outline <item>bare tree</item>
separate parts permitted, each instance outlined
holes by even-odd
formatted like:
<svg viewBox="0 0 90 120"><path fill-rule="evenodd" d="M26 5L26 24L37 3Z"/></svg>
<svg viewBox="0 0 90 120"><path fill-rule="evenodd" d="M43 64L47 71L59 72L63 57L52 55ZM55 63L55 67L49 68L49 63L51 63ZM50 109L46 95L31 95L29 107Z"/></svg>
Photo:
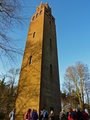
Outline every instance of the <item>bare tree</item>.
<svg viewBox="0 0 90 120"><path fill-rule="evenodd" d="M88 66L80 62L77 63L73 66L71 66L66 69L65 77L64 86L64 90L65 88L67 92L71 94L72 94L72 91L75 91L77 98L78 96L80 106L83 110L84 106L84 100L86 92L87 92L88 95L88 92L86 91L88 88L87 84L86 83L90 82L90 74L88 68Z"/></svg>
<svg viewBox="0 0 90 120"><path fill-rule="evenodd" d="M3 60L3 56L11 59L12 61L13 59L13 53L17 54L16 53L22 54L21 53L22 51L16 47L15 42L16 41L12 39L8 34L11 30L12 32L13 27L14 27L20 23L21 23L20 10L21 9L20 2L19 0L0 0L0 58L3 62L2 58Z"/></svg>

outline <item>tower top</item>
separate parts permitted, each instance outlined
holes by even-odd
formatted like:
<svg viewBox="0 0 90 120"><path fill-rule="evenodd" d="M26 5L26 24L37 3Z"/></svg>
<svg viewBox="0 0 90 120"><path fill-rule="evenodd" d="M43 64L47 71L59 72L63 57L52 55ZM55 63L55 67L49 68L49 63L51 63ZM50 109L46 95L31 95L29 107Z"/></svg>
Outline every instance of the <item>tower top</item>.
<svg viewBox="0 0 90 120"><path fill-rule="evenodd" d="M50 16L51 19L54 20L54 17L52 15L51 9L47 2L46 3L42 3L42 1L39 6L36 8L36 12L32 17L32 21L36 19L40 14L41 16L42 11L43 12L49 16Z"/></svg>
<svg viewBox="0 0 90 120"><path fill-rule="evenodd" d="M51 15L51 9L46 1L46 3L42 3L42 1L39 6L36 8L36 12L38 12L38 11L43 9L44 8L48 10L46 11L49 11Z"/></svg>

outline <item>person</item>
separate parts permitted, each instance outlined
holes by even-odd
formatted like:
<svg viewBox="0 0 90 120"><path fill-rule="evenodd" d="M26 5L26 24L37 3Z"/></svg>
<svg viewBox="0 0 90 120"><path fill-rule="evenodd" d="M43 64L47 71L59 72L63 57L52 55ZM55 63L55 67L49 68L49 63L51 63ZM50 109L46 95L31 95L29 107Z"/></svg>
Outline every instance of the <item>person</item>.
<svg viewBox="0 0 90 120"><path fill-rule="evenodd" d="M78 108L77 113L77 120L83 120L82 112L81 112L80 108Z"/></svg>
<svg viewBox="0 0 90 120"><path fill-rule="evenodd" d="M59 115L59 119L62 120L67 120L67 117L64 109L63 108Z"/></svg>
<svg viewBox="0 0 90 120"><path fill-rule="evenodd" d="M44 107L43 112L43 116L42 120L48 120L48 112Z"/></svg>
<svg viewBox="0 0 90 120"><path fill-rule="evenodd" d="M13 109L9 114L9 116L10 120L15 120L15 109Z"/></svg>
<svg viewBox="0 0 90 120"><path fill-rule="evenodd" d="M77 114L76 109L73 109L72 114L73 119L76 120L77 120Z"/></svg>
<svg viewBox="0 0 90 120"><path fill-rule="evenodd" d="M39 120L42 120L43 118L43 110L41 110L40 113Z"/></svg>
<svg viewBox="0 0 90 120"><path fill-rule="evenodd" d="M32 114L32 120L38 120L38 115L37 110L33 109Z"/></svg>
<svg viewBox="0 0 90 120"><path fill-rule="evenodd" d="M31 109L27 109L29 110L25 113L24 118L24 120L32 120L32 114Z"/></svg>
<svg viewBox="0 0 90 120"><path fill-rule="evenodd" d="M50 112L48 116L49 120L54 120L54 112L53 108L50 108Z"/></svg>
<svg viewBox="0 0 90 120"><path fill-rule="evenodd" d="M68 120L74 120L73 115L73 113L72 115L73 111L71 107L69 110L68 116Z"/></svg>
<svg viewBox="0 0 90 120"><path fill-rule="evenodd" d="M82 114L83 120L89 120L89 116L87 112L84 110L83 109Z"/></svg>

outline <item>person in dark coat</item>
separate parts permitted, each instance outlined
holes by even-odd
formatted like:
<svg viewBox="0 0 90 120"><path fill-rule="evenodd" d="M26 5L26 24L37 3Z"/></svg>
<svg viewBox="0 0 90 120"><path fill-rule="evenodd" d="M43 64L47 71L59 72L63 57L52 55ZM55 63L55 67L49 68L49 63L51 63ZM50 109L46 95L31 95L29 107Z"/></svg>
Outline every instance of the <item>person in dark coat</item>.
<svg viewBox="0 0 90 120"><path fill-rule="evenodd" d="M81 113L80 109L78 109L77 114L77 120L83 120L82 111Z"/></svg>
<svg viewBox="0 0 90 120"><path fill-rule="evenodd" d="M24 114L24 120L32 120L32 113L31 109L27 109L29 110Z"/></svg>
<svg viewBox="0 0 90 120"><path fill-rule="evenodd" d="M84 109L82 113L83 119L84 120L89 120L89 116L88 113L84 112L86 111Z"/></svg>
<svg viewBox="0 0 90 120"><path fill-rule="evenodd" d="M50 112L48 116L48 120L55 120L54 110L51 106L50 111Z"/></svg>
<svg viewBox="0 0 90 120"><path fill-rule="evenodd" d="M64 109L63 108L59 115L59 119L62 120L67 120L67 117Z"/></svg>
<svg viewBox="0 0 90 120"><path fill-rule="evenodd" d="M32 113L32 120L37 120L38 119L38 115L37 110L33 110Z"/></svg>

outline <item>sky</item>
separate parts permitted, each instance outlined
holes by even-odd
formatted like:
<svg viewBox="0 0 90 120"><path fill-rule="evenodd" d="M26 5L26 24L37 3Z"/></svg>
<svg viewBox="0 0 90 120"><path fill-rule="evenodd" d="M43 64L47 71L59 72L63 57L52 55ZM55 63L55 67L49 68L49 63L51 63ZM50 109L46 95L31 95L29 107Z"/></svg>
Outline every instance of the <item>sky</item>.
<svg viewBox="0 0 90 120"><path fill-rule="evenodd" d="M73 65L78 61L80 61L88 65L88 66L90 70L90 52L89 54L90 48L90 0L42 0L43 3L49 2L48 3L52 9L52 13L55 18L56 27L57 43L58 54L59 68L59 74L60 78L61 88L62 90L62 85L64 80L64 76L66 69L67 68L72 65ZM10 32L9 34L15 38L18 39L19 43L18 46L19 46L24 50L27 37L28 30L31 16L35 13L36 7L37 6L40 4L41 0L23 0L22 4L23 6L23 12L22 14L26 19L24 23L24 25L15 27L14 32L12 33ZM17 58L17 63L14 64L15 67L21 67L22 60L22 56L16 56ZM1 62L0 65L0 72L2 73L7 71L12 66L4 67L4 70Z"/></svg>

